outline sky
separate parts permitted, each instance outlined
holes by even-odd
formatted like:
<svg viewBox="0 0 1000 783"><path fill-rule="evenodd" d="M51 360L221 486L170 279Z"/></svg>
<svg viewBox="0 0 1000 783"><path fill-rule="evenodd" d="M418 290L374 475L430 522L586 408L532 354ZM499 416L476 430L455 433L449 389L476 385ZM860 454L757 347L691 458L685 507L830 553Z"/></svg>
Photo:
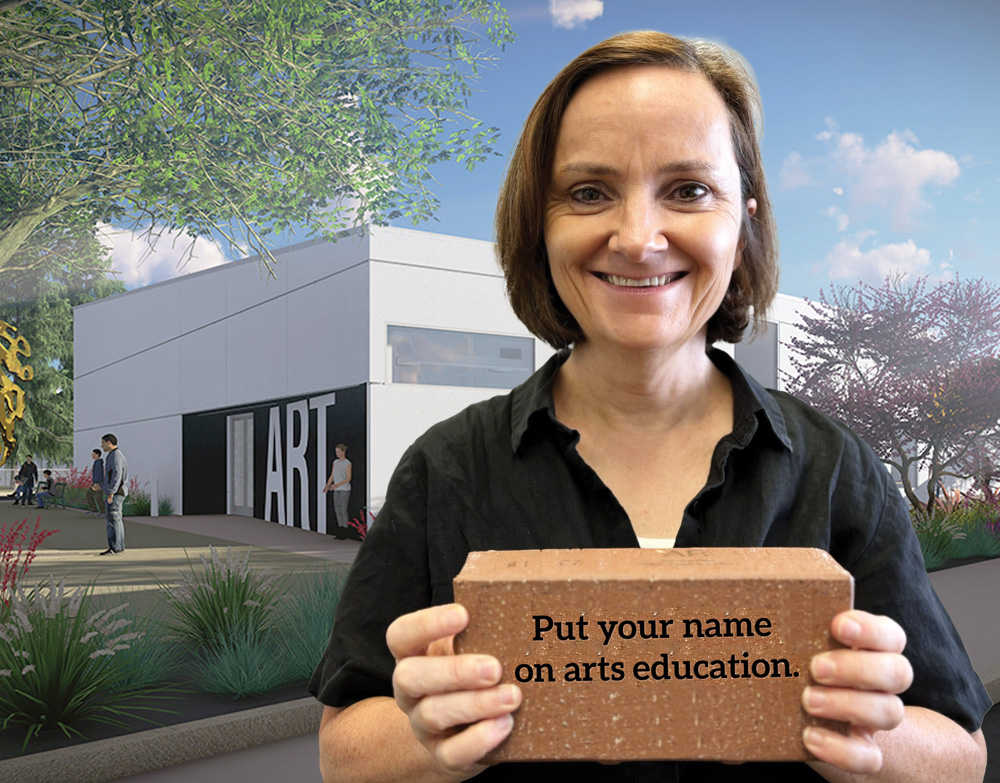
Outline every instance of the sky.
<svg viewBox="0 0 1000 783"><path fill-rule="evenodd" d="M781 243L781 293L816 298L822 288L865 280L876 284L893 272L942 278L956 274L1000 284L1000 45L1000 4L993 0L839 0L830 3L789 0L678 2L671 0L508 0L505 5L517 36L480 75L468 104L470 113L500 130L499 155L470 172L457 163L437 166L434 190L442 203L435 220L415 226L404 220L394 225L478 239L491 240L495 199L510 150L534 101L554 75L578 53L613 34L648 28L725 43L747 58L759 81L764 107L763 155ZM107 240L124 281L131 288L223 263L226 254L210 240L200 240L193 258L181 271L176 267L183 243L172 245L169 235L139 264L145 247L108 227Z"/></svg>

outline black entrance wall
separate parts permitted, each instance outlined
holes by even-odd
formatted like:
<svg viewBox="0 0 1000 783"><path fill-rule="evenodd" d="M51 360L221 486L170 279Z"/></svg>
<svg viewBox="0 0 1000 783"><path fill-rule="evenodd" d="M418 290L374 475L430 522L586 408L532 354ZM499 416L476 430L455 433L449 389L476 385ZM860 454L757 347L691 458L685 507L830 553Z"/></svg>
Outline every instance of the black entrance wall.
<svg viewBox="0 0 1000 783"><path fill-rule="evenodd" d="M362 508L366 506L367 386L362 385L186 415L182 416L182 473L183 491L182 514L225 514L227 509L227 420L230 415L252 413L254 424L254 514L256 518L278 521L278 495L265 498L269 471L268 458L270 452L272 473L277 464L276 455L280 450L282 504L292 492L291 518L284 519L287 525L303 527L303 508L300 502L300 471L293 472L292 487L286 486L289 450L306 439L304 456L309 486L307 498L309 529L317 530L317 502L326 502L328 531L336 525L331 492L317 499L318 490L328 479L336 443L344 442L348 447L347 457L352 463L352 488L348 514L353 518L362 519ZM293 432L288 436L288 405L307 413L308 433L301 432L306 418L299 415L292 416ZM319 437L324 437L326 447L326 465L317 466ZM325 410L326 426L324 434L318 431L321 418L319 407ZM328 403L331 393L335 402Z"/></svg>

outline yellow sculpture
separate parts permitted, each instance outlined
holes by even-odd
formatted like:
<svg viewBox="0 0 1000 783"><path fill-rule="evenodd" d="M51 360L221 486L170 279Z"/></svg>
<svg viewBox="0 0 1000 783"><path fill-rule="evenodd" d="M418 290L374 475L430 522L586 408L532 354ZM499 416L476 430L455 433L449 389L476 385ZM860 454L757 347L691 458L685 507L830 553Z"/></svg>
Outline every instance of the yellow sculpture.
<svg viewBox="0 0 1000 783"><path fill-rule="evenodd" d="M29 381L33 378L33 369L22 362L20 357L29 358L31 354L30 346L25 338L16 334L16 328L0 319L0 396L3 400L3 418L0 424L0 466L4 465L17 443L14 433L15 421L24 419L24 391L16 383L14 379Z"/></svg>

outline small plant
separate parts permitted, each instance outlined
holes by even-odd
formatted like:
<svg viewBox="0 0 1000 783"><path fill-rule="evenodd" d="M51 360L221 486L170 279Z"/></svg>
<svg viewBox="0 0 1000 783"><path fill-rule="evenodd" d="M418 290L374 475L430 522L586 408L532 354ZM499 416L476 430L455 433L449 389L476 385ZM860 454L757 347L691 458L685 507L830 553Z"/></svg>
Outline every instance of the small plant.
<svg viewBox="0 0 1000 783"><path fill-rule="evenodd" d="M16 724L28 727L22 749L44 729L58 729L68 736L84 736L74 725L84 719L126 727L140 715L128 703L138 695L156 692L151 688L112 688L114 684L129 679L138 663L137 658L123 655L141 636L140 632L127 629L131 622L124 615L125 605L91 612L93 584L66 594L64 583L50 579L26 593L20 585L13 594L6 622L0 624L0 714L5 715L0 730Z"/></svg>
<svg viewBox="0 0 1000 783"><path fill-rule="evenodd" d="M289 671L281 655L273 633L261 632L250 627L234 629L225 642L206 652L204 656L195 663L193 669L193 682L200 690L237 699L262 694L296 679Z"/></svg>
<svg viewBox="0 0 1000 783"><path fill-rule="evenodd" d="M309 679L326 648L332 630L334 614L346 580L346 570L339 567L332 567L320 573L303 575L294 600L287 608L280 636L284 647L283 659L292 681Z"/></svg>
<svg viewBox="0 0 1000 783"><path fill-rule="evenodd" d="M129 591L120 591L115 595L101 595L94 602L109 611L120 605L125 605L120 615L127 620L131 629L140 634L127 650L121 651L117 654L128 660L128 665L123 666L120 679L111 684L114 690L129 690L140 689L163 683L173 678L181 663L182 651L178 641L169 634L156 613L138 613L134 608L134 603L127 600Z"/></svg>
<svg viewBox="0 0 1000 783"><path fill-rule="evenodd" d="M364 540L370 525L374 520L374 515L368 512L366 508L362 508L361 513L362 519L352 518L347 522L348 526L356 530L360 540Z"/></svg>
<svg viewBox="0 0 1000 783"><path fill-rule="evenodd" d="M138 489L133 492L131 490L123 504L123 514L130 516L151 516L151 499L149 493L143 489Z"/></svg>
<svg viewBox="0 0 1000 783"><path fill-rule="evenodd" d="M27 518L8 531L6 523L0 526L0 602L4 606L8 605L18 583L22 580L31 564L37 555L37 548L44 540L59 531L40 529L40 517L38 517L33 531L29 532ZM1 611L0 613L0 619L4 619Z"/></svg>
<svg viewBox="0 0 1000 783"><path fill-rule="evenodd" d="M174 509L171 498L165 496L158 499L158 516L170 516L174 514Z"/></svg>
<svg viewBox="0 0 1000 783"><path fill-rule="evenodd" d="M167 627L197 650L210 651L217 650L248 629L261 635L272 628L275 613L288 581L289 576L273 577L267 575L267 570L255 571L250 568L251 547L247 549L244 558L227 547L225 560L221 558L215 548L209 546L210 558L201 557L203 569L199 572L189 558L190 573L180 572L181 585L169 586L157 580L172 610L172 617L166 621Z"/></svg>

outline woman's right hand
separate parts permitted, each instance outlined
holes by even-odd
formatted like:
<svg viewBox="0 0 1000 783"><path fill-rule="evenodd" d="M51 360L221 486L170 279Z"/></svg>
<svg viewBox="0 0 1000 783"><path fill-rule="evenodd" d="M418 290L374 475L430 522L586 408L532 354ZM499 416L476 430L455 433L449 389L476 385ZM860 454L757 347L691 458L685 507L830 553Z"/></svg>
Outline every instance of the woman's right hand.
<svg viewBox="0 0 1000 783"><path fill-rule="evenodd" d="M396 661L393 684L396 703L408 717L415 736L427 749L443 771L456 779L467 779L486 768L479 763L483 756L507 737L513 725L512 713L521 703L520 689L514 684L499 685L502 671L500 662L492 656L473 654L455 655L453 644L454 636L466 627L469 619L467 610L459 604L432 607L402 616L389 625L386 635L387 644Z"/></svg>

